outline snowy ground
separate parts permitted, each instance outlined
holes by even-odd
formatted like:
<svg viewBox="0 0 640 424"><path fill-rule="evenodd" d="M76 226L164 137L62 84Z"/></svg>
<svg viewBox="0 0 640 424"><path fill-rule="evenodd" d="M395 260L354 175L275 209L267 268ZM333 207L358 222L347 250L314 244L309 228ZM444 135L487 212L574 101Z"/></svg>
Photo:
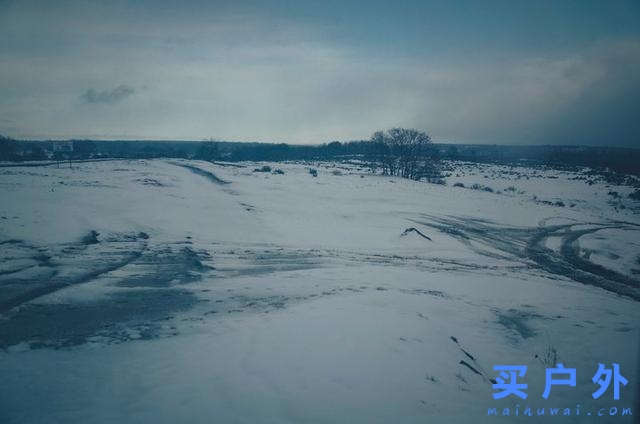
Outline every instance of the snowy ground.
<svg viewBox="0 0 640 424"><path fill-rule="evenodd" d="M157 160L86 162L69 168L50 166L0 168L0 414L0 422L21 423L193 422L198 423L375 423L528 421L526 417L487 417L487 408L551 408L571 408L571 416L544 418L564 422L633 422L633 417L620 415L623 407L638 413L640 350L640 217L637 204L625 197L632 189L585 182L579 173L456 163L445 186L372 175L352 164L268 164L285 174L253 172L264 164L214 164L195 161ZM527 365L528 399L492 400L495 364ZM618 363L629 384L621 389L621 400L613 400L612 387L597 401L590 396L599 387L590 381L599 363ZM546 370L557 362L577 370L577 387L554 386L548 401L542 398ZM620 410L615 418L596 416L600 408ZM319 171L316 179L308 173L311 165Z"/></svg>

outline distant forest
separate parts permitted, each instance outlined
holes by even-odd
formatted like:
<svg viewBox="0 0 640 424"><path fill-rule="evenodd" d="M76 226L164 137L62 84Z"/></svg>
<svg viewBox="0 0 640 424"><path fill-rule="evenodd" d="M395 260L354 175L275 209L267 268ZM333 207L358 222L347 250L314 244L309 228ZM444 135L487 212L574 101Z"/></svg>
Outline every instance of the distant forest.
<svg viewBox="0 0 640 424"><path fill-rule="evenodd" d="M99 141L93 140L72 140L61 142L49 140L39 141L16 140L0 135L0 161L78 160L112 158L135 159L160 158L185 158L212 161L266 161L361 160L368 161L381 155L383 146L372 139L343 142L335 141L319 145L299 145L275 143L211 141L162 141L128 140ZM428 158L515 165L544 165L560 169L569 167L582 166L631 174L640 175L640 149L630 148L544 145L526 146L428 143ZM67 150L56 149L62 144Z"/></svg>

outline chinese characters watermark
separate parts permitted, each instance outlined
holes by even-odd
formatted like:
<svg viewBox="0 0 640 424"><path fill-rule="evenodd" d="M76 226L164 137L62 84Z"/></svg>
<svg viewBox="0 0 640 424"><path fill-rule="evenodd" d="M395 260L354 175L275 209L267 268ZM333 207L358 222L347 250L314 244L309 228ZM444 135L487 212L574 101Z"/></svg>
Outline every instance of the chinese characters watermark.
<svg viewBox="0 0 640 424"><path fill-rule="evenodd" d="M528 369L526 365L496 365L492 368L500 374L496 379L496 383L492 385L493 389L497 391L493 393L493 399L501 399L511 395L525 399L529 396L525 391L528 387L527 383L518 382L518 378L524 378ZM626 386L629 382L620 372L620 367L618 363L613 363L611 368L607 368L604 363L599 363L591 382L600 386L592 395L593 399L598 399L604 394L613 382L613 400L620 400L620 386ZM576 387L576 368L566 368L562 363L558 363L555 368L547 368L545 374L545 388L541 398L548 399L550 395L552 386L565 386Z"/></svg>

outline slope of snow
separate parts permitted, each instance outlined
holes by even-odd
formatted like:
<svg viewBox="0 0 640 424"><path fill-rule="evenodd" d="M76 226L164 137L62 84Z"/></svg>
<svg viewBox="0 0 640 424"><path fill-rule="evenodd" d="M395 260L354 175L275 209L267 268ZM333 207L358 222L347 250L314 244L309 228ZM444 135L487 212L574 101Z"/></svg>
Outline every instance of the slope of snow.
<svg viewBox="0 0 640 424"><path fill-rule="evenodd" d="M640 221L631 209L611 211L604 186L587 185L564 174L556 179L507 181L489 166L481 183L501 188L502 194L370 175L354 166L343 166L338 176L332 164L269 164L286 174L252 172L260 163L240 167L194 161L153 160L82 163L73 168L39 167L0 168L0 229L3 301L21 295L26 300L4 311L0 321L1 413L5 422L204 422L355 422L493 422L499 418L486 416L488 407L572 407L581 403L584 413L611 406L630 407L638 395L639 309L635 300L598 287L595 277L587 285L523 255L527 238L548 226L565 226L542 243L561 261L563 248L591 249L593 262L634 279L631 269L639 254L635 227ZM494 364L528 364L529 399L492 400L491 382ZM599 363L619 363L630 384L622 389L622 400L613 402L610 389L602 399L592 400L592 377ZM554 387L551 400L543 400L544 370L556 361L578 370L577 388ZM533 197L574 203L574 207L558 207L536 201ZM472 171L461 166L459 179L469 186L479 175L461 176ZM599 228L568 245L562 241L590 228ZM620 257L619 266L600 259L607 252ZM563 422L583 422L583 417L563 417ZM431 239L426 239L405 229L413 227ZM318 178L310 176L309 167L318 168ZM617 417L618 422L631 422L631 417ZM518 190L503 190L519 183Z"/></svg>

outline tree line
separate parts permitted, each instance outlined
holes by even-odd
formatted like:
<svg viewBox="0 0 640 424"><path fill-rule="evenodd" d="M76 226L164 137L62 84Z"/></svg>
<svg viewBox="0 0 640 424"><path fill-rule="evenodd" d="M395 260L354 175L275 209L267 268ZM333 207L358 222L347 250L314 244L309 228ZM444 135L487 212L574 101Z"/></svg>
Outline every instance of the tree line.
<svg viewBox="0 0 640 424"><path fill-rule="evenodd" d="M599 170L640 175L640 149L598 146L511 145L435 144L426 133L411 129L393 128L389 130L375 132L369 139L343 142L335 141L319 145L295 145L279 143L236 142L214 141L158 141L114 140L106 141L84 140L72 140L73 152L62 154L74 159L111 158L135 159L148 158L185 158L215 161L357 160L386 175L396 175L415 179L432 177L438 174L440 160L444 159L512 165L543 165L561 169L579 166L587 166ZM0 135L0 161L50 160L55 158L52 152L53 140L39 141L16 140Z"/></svg>
<svg viewBox="0 0 640 424"><path fill-rule="evenodd" d="M193 158L211 161L223 160L234 161L274 161L297 160L360 160L367 164L372 170L380 170L384 175L397 176L412 179L419 179L423 177L435 177L438 173L438 151L432 148L432 138L424 132L413 129L397 128L392 128L385 131L377 131L367 140L343 142L335 141L317 146L294 145L284 144L251 143L238 145L229 150L217 142L206 142L201 145Z"/></svg>

